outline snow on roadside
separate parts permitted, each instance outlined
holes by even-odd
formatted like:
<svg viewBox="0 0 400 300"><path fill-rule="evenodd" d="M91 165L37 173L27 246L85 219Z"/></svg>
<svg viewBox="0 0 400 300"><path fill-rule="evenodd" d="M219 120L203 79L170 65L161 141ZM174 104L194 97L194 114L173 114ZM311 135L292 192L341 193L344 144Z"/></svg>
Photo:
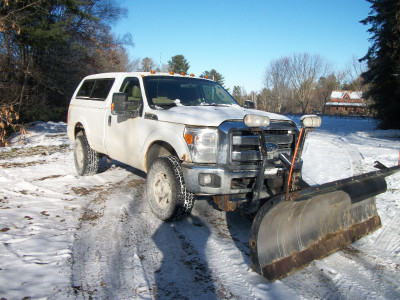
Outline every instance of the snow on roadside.
<svg viewBox="0 0 400 300"><path fill-rule="evenodd" d="M110 176L104 173L89 177L80 177L76 174L73 161L72 146L66 135L66 123L42 122L37 122L28 129L28 133L22 140L18 134L11 141L12 146L0 149L0 210L0 295L10 299L21 299L25 297L40 298L44 297L52 299L77 297L71 283L71 267L73 263L72 246L82 218L91 219L90 211L85 210L89 196L126 177L129 173L125 171L118 175Z"/></svg>
<svg viewBox="0 0 400 300"><path fill-rule="evenodd" d="M12 139L12 147L0 149L0 207L1 211L0 220L0 251L1 255L0 268L0 295L13 299L21 299L25 297L51 297L55 298L59 295L67 296L69 291L70 271L71 245L81 204L73 192L65 193L75 176L71 159L71 148L66 135L66 123L38 123L29 129L28 135L22 140L17 136Z"/></svg>

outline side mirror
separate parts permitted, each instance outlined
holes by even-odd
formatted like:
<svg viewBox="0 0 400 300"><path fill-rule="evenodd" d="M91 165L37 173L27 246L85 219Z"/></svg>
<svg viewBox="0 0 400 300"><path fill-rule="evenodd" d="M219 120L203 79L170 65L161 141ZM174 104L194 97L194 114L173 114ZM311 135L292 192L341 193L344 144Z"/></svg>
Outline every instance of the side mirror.
<svg viewBox="0 0 400 300"><path fill-rule="evenodd" d="M244 104L245 109L246 108L253 109L255 108L255 106L254 102L250 100L246 100Z"/></svg>
<svg viewBox="0 0 400 300"><path fill-rule="evenodd" d="M126 93L114 93L112 99L111 110L111 114L114 115L124 115L126 112L128 97Z"/></svg>

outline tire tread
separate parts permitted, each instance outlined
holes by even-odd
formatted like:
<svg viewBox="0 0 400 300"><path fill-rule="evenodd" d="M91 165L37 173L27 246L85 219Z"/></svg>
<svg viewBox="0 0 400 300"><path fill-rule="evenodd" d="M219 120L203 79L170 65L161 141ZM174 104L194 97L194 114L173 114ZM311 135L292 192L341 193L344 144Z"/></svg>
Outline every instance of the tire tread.
<svg viewBox="0 0 400 300"><path fill-rule="evenodd" d="M98 152L97 152L91 148L87 140L86 136L83 132L79 132L76 136L76 139L79 139L83 146L84 156L83 170L80 170L77 164L75 154L74 156L75 166L77 171L79 175L84 176L93 175L98 173L99 167L99 156Z"/></svg>

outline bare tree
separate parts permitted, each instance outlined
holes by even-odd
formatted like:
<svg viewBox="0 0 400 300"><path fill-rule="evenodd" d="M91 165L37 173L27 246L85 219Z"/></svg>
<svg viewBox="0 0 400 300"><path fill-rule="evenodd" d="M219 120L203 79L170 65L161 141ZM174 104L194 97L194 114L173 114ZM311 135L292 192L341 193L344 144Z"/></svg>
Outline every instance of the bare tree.
<svg viewBox="0 0 400 300"><path fill-rule="evenodd" d="M323 114L325 113L326 103L330 101L330 97L332 93L333 90L336 90L340 88L340 81L339 81L337 76L333 73L332 73L326 77L320 77L317 84L316 95L315 99L319 108L318 108L322 113Z"/></svg>
<svg viewBox="0 0 400 300"><path fill-rule="evenodd" d="M240 97L239 101L237 100L240 105L244 105L245 101L248 100L249 96L246 91L245 87L244 86L240 86L241 95L241 99Z"/></svg>
<svg viewBox="0 0 400 300"><path fill-rule="evenodd" d="M257 96L257 92L253 91L252 90L248 96L249 99L246 100L250 100L255 104L255 108L258 109Z"/></svg>
<svg viewBox="0 0 400 300"><path fill-rule="evenodd" d="M274 101L270 90L264 87L258 95L257 100L257 105L258 103L257 109L273 112L275 112L275 110L271 107L273 107L272 103L276 102Z"/></svg>
<svg viewBox="0 0 400 300"><path fill-rule="evenodd" d="M271 91L270 95L274 100L275 105L272 107L270 107L270 110L280 113L285 100L287 100L289 96L290 92L290 59L287 57L284 57L271 61L268 67L265 72L264 81L265 86Z"/></svg>
<svg viewBox="0 0 400 300"><path fill-rule="evenodd" d="M368 69L366 61L361 61L361 62L355 57L357 56L353 56L351 61L345 71L346 73L346 77L345 79L348 83L344 85L347 89L347 87L352 90L360 91L364 91L368 87L365 85L363 85L363 80L361 76L362 73L366 71Z"/></svg>
<svg viewBox="0 0 400 300"><path fill-rule="evenodd" d="M169 71L169 65L167 64L161 64L161 66L159 65L156 70L158 72L168 73Z"/></svg>
<svg viewBox="0 0 400 300"><path fill-rule="evenodd" d="M289 64L291 84L293 88L294 98L295 102L300 105L302 113L306 113L310 103L314 96L316 90L317 82L319 78L326 75L328 69L328 65L325 59L318 55L311 55L307 53L302 53L300 54L293 54L289 60Z"/></svg>
<svg viewBox="0 0 400 300"><path fill-rule="evenodd" d="M141 64L141 68L140 70L144 72L149 72L156 69L156 65L153 60L154 59L148 58L150 57L146 57L142 59Z"/></svg>

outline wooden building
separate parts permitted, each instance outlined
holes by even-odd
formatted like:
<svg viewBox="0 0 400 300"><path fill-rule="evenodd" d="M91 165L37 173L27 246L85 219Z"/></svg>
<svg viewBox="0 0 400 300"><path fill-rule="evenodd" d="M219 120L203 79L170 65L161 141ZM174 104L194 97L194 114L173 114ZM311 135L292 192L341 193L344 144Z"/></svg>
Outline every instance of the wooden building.
<svg viewBox="0 0 400 300"><path fill-rule="evenodd" d="M326 108L325 113L335 115L367 115L367 107L365 101L362 97L362 92L358 91L332 91L330 101L326 103Z"/></svg>

